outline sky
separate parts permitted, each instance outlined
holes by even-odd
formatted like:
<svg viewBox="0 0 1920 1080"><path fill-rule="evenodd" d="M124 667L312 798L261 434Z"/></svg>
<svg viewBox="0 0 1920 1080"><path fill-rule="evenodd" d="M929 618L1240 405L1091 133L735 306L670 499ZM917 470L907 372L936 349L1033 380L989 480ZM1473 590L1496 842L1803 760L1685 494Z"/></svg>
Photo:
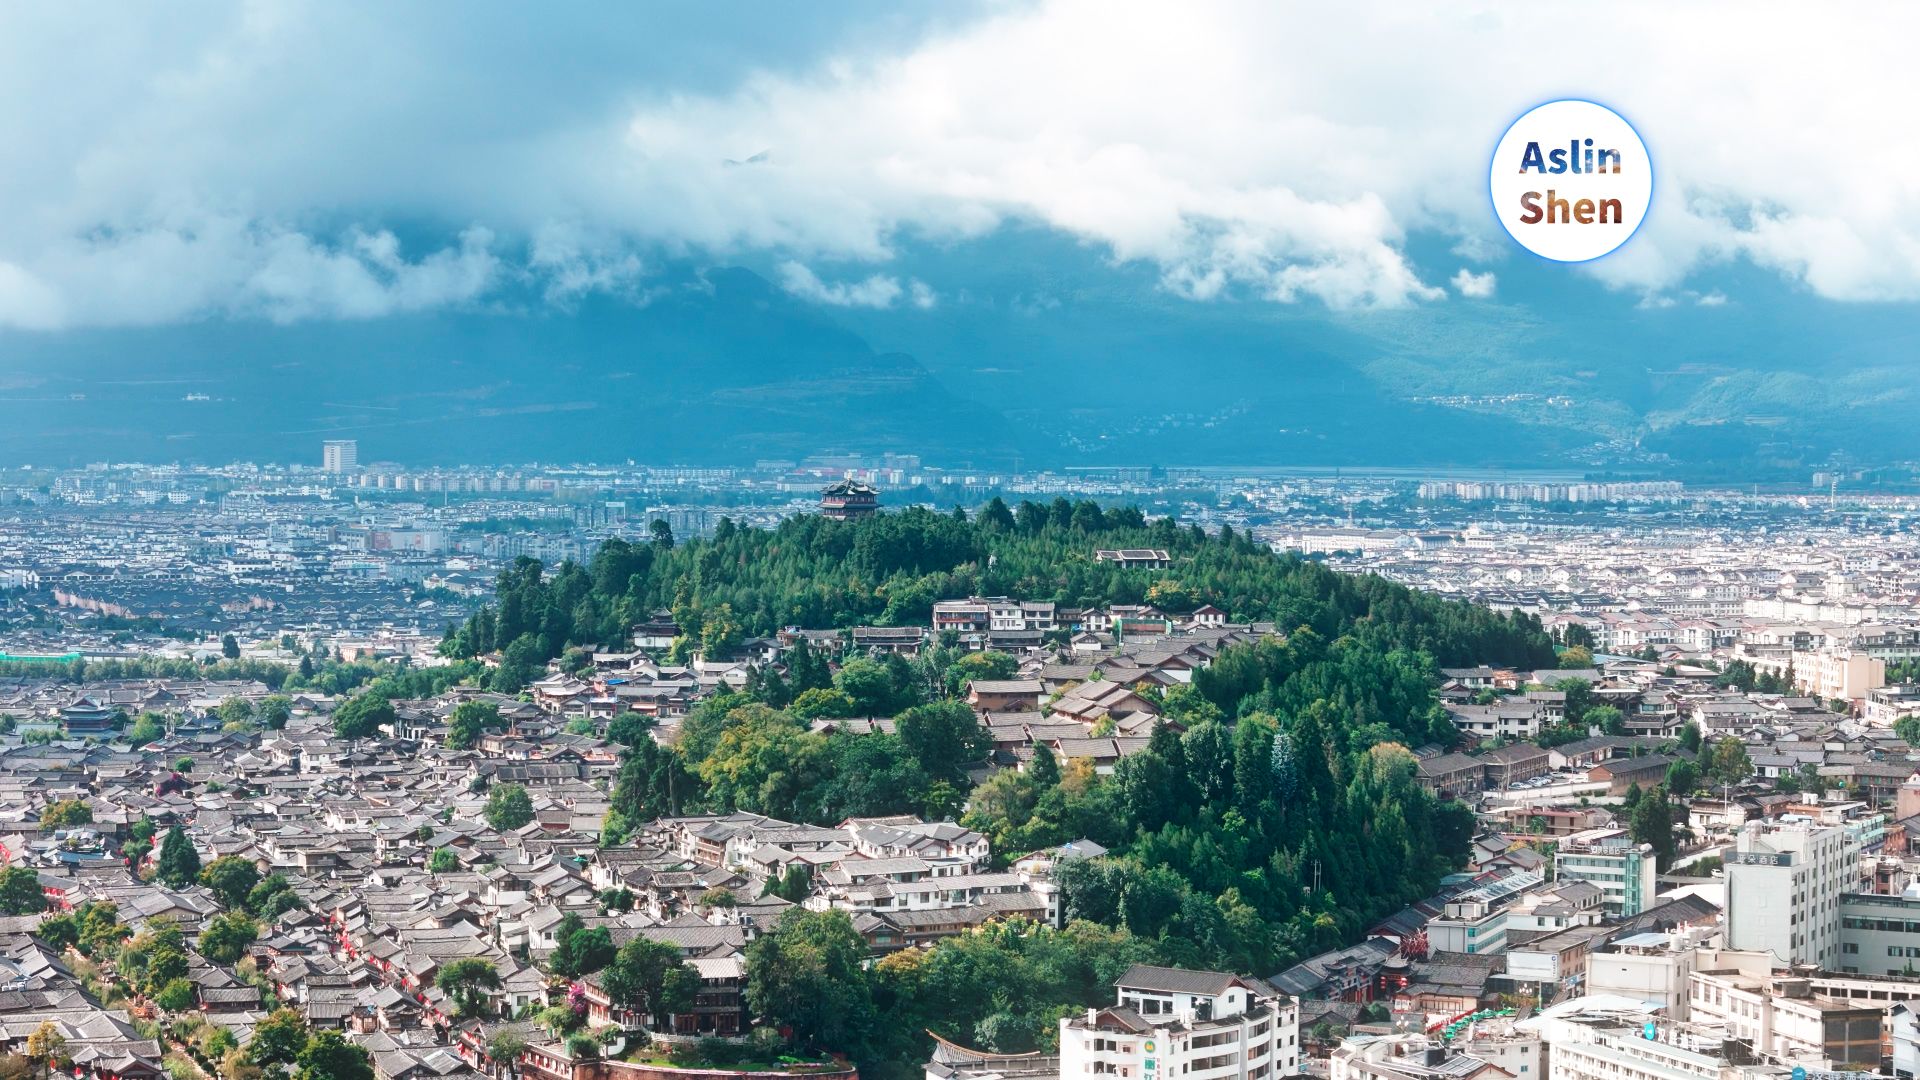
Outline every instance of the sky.
<svg viewBox="0 0 1920 1080"><path fill-rule="evenodd" d="M1691 4L1129 3L511 5L276 1L117 7L109 19L75 5L5 5L0 20L0 326L39 333L215 320L357 320L467 306L576 304L591 293L647 299L650 279L673 259L758 264L787 293L826 308L935 312L955 287L905 269L914 250L956 250L1014 227L1056 233L1183 302L1251 301L1333 312L1496 303L1522 252L1501 231L1486 202L1488 155L1511 119L1559 96L1598 99L1634 121L1656 163L1655 203L1643 230L1615 255L1567 270L1650 306L1729 304L1753 273L1833 304L1908 305L1920 299L1920 146L1904 113L1920 90L1908 43L1920 37L1920 8L1898 5Z"/></svg>

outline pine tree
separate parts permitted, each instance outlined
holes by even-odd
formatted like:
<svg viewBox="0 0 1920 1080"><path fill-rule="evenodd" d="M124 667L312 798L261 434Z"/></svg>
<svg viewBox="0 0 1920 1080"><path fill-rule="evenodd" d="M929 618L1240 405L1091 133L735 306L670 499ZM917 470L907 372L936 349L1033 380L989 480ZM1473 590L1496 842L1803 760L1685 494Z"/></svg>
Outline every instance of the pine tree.
<svg viewBox="0 0 1920 1080"><path fill-rule="evenodd" d="M163 841L158 859L158 875L162 881L176 888L185 888L196 880L201 868L201 863L198 853L182 828L176 825L168 832Z"/></svg>
<svg viewBox="0 0 1920 1080"><path fill-rule="evenodd" d="M1028 773L1036 787L1042 791L1056 786L1060 779L1060 772L1057 760L1049 747L1044 742L1035 742L1034 756L1028 767Z"/></svg>

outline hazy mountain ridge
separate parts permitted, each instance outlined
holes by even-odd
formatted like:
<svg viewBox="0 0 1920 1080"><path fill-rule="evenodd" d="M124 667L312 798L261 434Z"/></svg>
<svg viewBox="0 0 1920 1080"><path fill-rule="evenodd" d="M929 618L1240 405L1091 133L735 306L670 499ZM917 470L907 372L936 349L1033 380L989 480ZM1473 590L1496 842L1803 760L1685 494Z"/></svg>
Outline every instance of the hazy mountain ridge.
<svg viewBox="0 0 1920 1080"><path fill-rule="evenodd" d="M1254 464L1560 467L1606 463L1592 448L1635 444L1688 466L1756 462L1789 469L1842 452L1872 462L1920 455L1901 406L1920 393L1920 367L1909 362L1920 334L1898 309L1819 302L1757 274L1732 300L1653 304L1551 266L1503 263L1495 299L1450 298L1398 310L1343 312L1243 297L1201 302L1168 293L1153 272L1048 236L1010 232L978 243L905 252L886 272L937 284L934 306L829 307L791 296L751 269L672 266L637 297L598 296L560 307L537 296L506 297L486 307L364 322L219 322L0 338L0 454L17 461L313 459L322 437L360 438L363 458L415 464L573 460L739 463L833 449L912 452L950 464Z"/></svg>

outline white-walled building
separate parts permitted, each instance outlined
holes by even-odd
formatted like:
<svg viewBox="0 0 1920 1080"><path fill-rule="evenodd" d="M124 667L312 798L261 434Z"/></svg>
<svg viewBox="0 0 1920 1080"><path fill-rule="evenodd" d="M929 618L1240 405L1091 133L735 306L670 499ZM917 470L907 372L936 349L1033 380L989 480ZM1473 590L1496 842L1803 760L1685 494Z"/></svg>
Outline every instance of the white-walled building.
<svg viewBox="0 0 1920 1080"><path fill-rule="evenodd" d="M1888 1009L1886 1021L1891 1049L1891 1063L1894 1075L1902 1080L1911 1080L1920 1075L1920 1008L1911 1003L1896 1003Z"/></svg>
<svg viewBox="0 0 1920 1080"><path fill-rule="evenodd" d="M322 469L325 473L337 475L354 471L358 467L357 448L357 440L345 439L343 440L323 440L323 456Z"/></svg>
<svg viewBox="0 0 1920 1080"><path fill-rule="evenodd" d="M1430 920L1426 928L1433 951L1487 955L1505 951L1507 908L1521 894L1542 884L1542 875L1536 872L1519 872L1460 894L1446 904L1441 915Z"/></svg>
<svg viewBox="0 0 1920 1080"><path fill-rule="evenodd" d="M1782 962L1838 969L1841 965L1841 899L1855 885L1857 847L1844 827L1819 825L1805 819L1777 823L1749 822L1738 835L1735 849L1724 858L1727 893L1725 941L1729 949L1772 952Z"/></svg>
<svg viewBox="0 0 1920 1080"><path fill-rule="evenodd" d="M1388 1036L1357 1035L1348 1037L1331 1055L1328 1064L1328 1080L1544 1080L1546 1072L1546 1048L1537 1034L1515 1030L1508 1024L1495 1029L1476 1031L1474 1036L1448 1045L1424 1034L1400 1034Z"/></svg>
<svg viewBox="0 0 1920 1080"><path fill-rule="evenodd" d="M1301 1068L1297 1002L1259 982L1233 974L1134 965L1116 983L1117 1005L1060 1020L1060 1075L1065 1080L1097 1076L1133 1080L1260 1080L1294 1074Z"/></svg>
<svg viewBox="0 0 1920 1080"><path fill-rule="evenodd" d="M1688 1020L1688 986L1698 954L1687 936L1645 932L1617 940L1607 949L1590 954L1588 961L1588 991L1596 995L1611 995L1659 1004L1666 1015L1678 1020Z"/></svg>
<svg viewBox="0 0 1920 1080"><path fill-rule="evenodd" d="M1637 915L1653 904L1656 894L1656 856L1649 844L1634 842L1625 829L1597 829L1575 834L1560 841L1555 854L1555 877L1556 881L1583 880L1597 885L1602 891L1602 906L1608 914L1627 916Z"/></svg>
<svg viewBox="0 0 1920 1080"><path fill-rule="evenodd" d="M1742 1074L1723 1057L1723 1043L1710 1033L1696 1033L1691 1027L1648 1013L1642 1004L1626 998L1589 996L1553 1005L1518 1026L1536 1031L1548 1046L1548 1080L1734 1080Z"/></svg>
<svg viewBox="0 0 1920 1080"><path fill-rule="evenodd" d="M1689 1011L1692 1022L1720 1026L1733 1037L1749 1043L1757 1053L1818 1068L1874 1070L1880 1062L1883 1004L1854 1002L1818 994L1811 978L1775 971L1771 954L1722 952L1701 963L1713 965L1714 970L1697 970L1689 977Z"/></svg>

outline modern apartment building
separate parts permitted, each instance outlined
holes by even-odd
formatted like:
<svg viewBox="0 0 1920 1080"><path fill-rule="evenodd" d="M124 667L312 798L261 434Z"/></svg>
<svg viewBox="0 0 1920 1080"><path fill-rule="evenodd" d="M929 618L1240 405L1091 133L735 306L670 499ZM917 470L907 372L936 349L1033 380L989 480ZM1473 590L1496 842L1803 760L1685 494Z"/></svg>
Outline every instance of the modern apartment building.
<svg viewBox="0 0 1920 1080"><path fill-rule="evenodd" d="M1063 1080L1110 1076L1122 1080L1259 1080L1296 1074L1301 1067L1297 1002L1257 981L1232 974L1134 965L1116 983L1117 1005L1060 1020L1060 1075Z"/></svg>
<svg viewBox="0 0 1920 1080"><path fill-rule="evenodd" d="M1845 826L1820 825L1804 818L1773 823L1751 822L1739 833L1734 850L1726 856L1726 943L1730 949L1771 952L1783 962L1837 968L1842 964L1841 934L1841 898L1855 886L1858 845Z"/></svg>
<svg viewBox="0 0 1920 1080"><path fill-rule="evenodd" d="M337 475L353 471L358 467L357 440L324 440L322 469L325 473Z"/></svg>
<svg viewBox="0 0 1920 1080"><path fill-rule="evenodd" d="M1555 876L1557 881L1584 880L1599 886L1602 891L1601 907L1610 915L1627 916L1637 915L1651 905L1656 894L1656 857L1650 845L1633 842L1625 829L1599 829L1573 835L1560 842L1555 855Z"/></svg>

